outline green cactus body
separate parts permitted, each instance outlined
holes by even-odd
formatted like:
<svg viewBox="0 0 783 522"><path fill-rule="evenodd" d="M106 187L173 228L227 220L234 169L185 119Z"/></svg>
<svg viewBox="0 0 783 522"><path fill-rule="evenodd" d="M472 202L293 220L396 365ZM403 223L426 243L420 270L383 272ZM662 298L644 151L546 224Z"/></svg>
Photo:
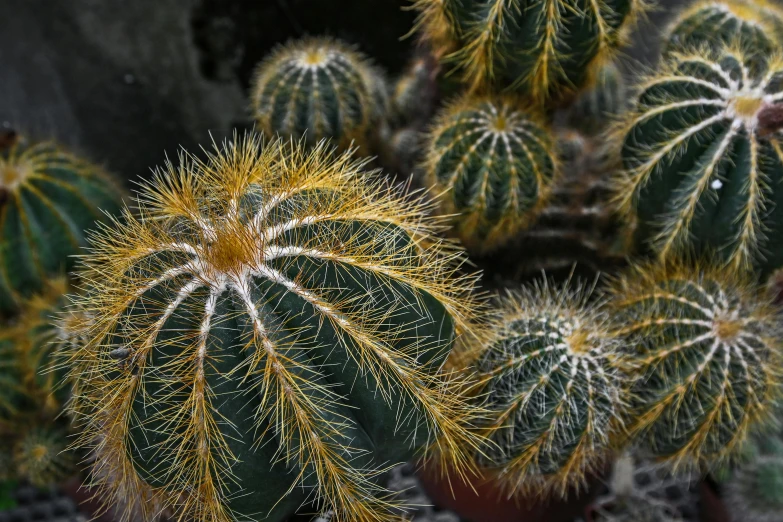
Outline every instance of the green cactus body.
<svg viewBox="0 0 783 522"><path fill-rule="evenodd" d="M724 500L733 522L774 522L780 520L783 512L783 441L778 433L769 433L756 439L751 447L754 451L752 457L731 471L731 477L722 486Z"/></svg>
<svg viewBox="0 0 783 522"><path fill-rule="evenodd" d="M783 264L783 165L780 135L777 130L783 120L779 115L783 109L783 63L777 59L754 65L743 51L725 48L718 51L695 52L678 55L661 70L643 82L637 105L617 128L616 142L621 148L624 171L617 179L615 193L620 206L630 217L638 221L637 242L653 249L662 259L711 250L735 268L753 267L765 275Z"/></svg>
<svg viewBox="0 0 783 522"><path fill-rule="evenodd" d="M101 233L87 259L85 308L96 311L87 345L73 354L73 375L85 398L76 401L74 411L86 417L85 436L95 448L103 475L119 482L104 484L108 499L152 486L183 520L284 520L308 498L316 498L342 520L389 521L392 504L376 481L387 466L404 461L435 440L459 454L472 440L462 422L473 411L440 369L457 333L465 332L474 303L469 294L475 278L457 275L461 254L447 249L432 232L421 202L407 202L396 196L394 188L372 180L348 154L334 155L323 145L309 152L301 145L236 138L204 163L185 156L181 169L160 172L139 198L141 221L127 214L127 224Z"/></svg>
<svg viewBox="0 0 783 522"><path fill-rule="evenodd" d="M628 370L635 382L629 432L635 434L642 449L660 460L688 469L714 469L735 459L749 434L761 432L769 422L779 394L782 340L777 316L772 306L760 299L758 288L743 282L731 271L662 267L638 267L635 271L617 281L612 290L612 299L618 334L624 337L628 358Z"/></svg>
<svg viewBox="0 0 783 522"><path fill-rule="evenodd" d="M625 82L622 73L615 63L609 63L601 68L594 83L578 95L568 111L568 118L569 126L591 135L595 135L605 129L611 119L623 111L627 100Z"/></svg>
<svg viewBox="0 0 783 522"><path fill-rule="evenodd" d="M48 487L67 477L74 472L75 467L71 453L67 451L68 439L66 433L48 426L29 429L24 433L14 447L13 461L19 477L38 487Z"/></svg>
<svg viewBox="0 0 783 522"><path fill-rule="evenodd" d="M699 0L680 13L672 22L664 38L664 56L668 58L674 53L707 45L711 47L739 43L747 50L765 57L773 54L783 40L783 11L772 2L764 0Z"/></svg>
<svg viewBox="0 0 783 522"><path fill-rule="evenodd" d="M476 356L472 369L476 371L482 405L488 412L483 432L489 442L479 460L484 467L497 472L510 491L538 491L564 493L581 485L587 475L599 472L605 464L616 426L614 421L623 413L622 378L614 361L619 345L608 333L606 316L586 300L590 295L582 290L554 289L544 282L507 298L500 306L499 319L488 344Z"/></svg>
<svg viewBox="0 0 783 522"><path fill-rule="evenodd" d="M0 152L0 314L16 311L22 298L43 289L48 278L70 270L73 265L73 257L84 244L85 229L91 228L97 219L104 217L102 211L115 212L119 209L120 192L112 180L101 169L71 155L52 143L28 143L21 138Z"/></svg>
<svg viewBox="0 0 783 522"><path fill-rule="evenodd" d="M557 155L553 138L548 129L540 123L536 117L520 107L511 98L496 100L468 97L447 107L438 118L426 145L427 183L443 194L440 200L443 212L458 214L454 219L455 231L468 249L480 252L489 251L509 241L515 234L529 225L548 197L557 168Z"/></svg>
<svg viewBox="0 0 783 522"><path fill-rule="evenodd" d="M314 145L324 138L330 138L336 145L347 148L352 142L360 146L368 144L377 126L386 116L389 101L384 78L379 70L370 64L362 54L347 45L335 40L323 38L310 38L292 42L279 48L259 64L251 88L252 110L261 130L270 136L279 135L296 139L304 137L309 145Z"/></svg>
<svg viewBox="0 0 783 522"><path fill-rule="evenodd" d="M622 45L631 22L642 8L642 2L634 0L418 0L413 3L420 14L417 26L423 37L433 45L436 53L457 64L465 79L473 89L506 88L529 94L540 104L571 93L593 81L597 69Z"/></svg>

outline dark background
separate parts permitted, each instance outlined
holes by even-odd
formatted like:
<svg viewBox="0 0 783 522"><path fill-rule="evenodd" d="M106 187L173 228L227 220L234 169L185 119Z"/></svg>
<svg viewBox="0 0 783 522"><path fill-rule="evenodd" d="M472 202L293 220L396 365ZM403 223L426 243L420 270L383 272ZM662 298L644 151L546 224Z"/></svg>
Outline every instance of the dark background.
<svg viewBox="0 0 783 522"><path fill-rule="evenodd" d="M409 0L0 0L0 126L10 126L39 138L53 138L104 165L125 180L148 175L150 168L162 163L167 154L174 159L180 145L192 151L214 139L220 141L236 126L251 126L247 113L246 92L255 64L278 43L307 34L328 34L356 44L392 75L400 71L415 45L415 38L401 39L410 29L416 13L404 9ZM631 70L638 69L654 55L656 34L669 9L660 5L634 33L634 44L626 53ZM678 6L681 0L663 0L662 5Z"/></svg>

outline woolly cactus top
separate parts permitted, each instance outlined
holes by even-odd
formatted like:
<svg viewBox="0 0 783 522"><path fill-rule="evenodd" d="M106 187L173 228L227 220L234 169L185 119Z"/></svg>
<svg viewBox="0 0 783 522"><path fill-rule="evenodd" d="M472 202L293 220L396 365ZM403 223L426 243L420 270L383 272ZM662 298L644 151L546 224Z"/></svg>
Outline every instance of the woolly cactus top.
<svg viewBox="0 0 783 522"><path fill-rule="evenodd" d="M600 472L611 443L613 432L623 411L622 378L616 366L619 342L609 334L608 319L597 307L587 303L590 293L582 289L553 288L546 281L516 294L512 294L500 305L500 316L488 346L479 354L475 364L489 421L486 434L494 445L487 447L483 465L498 471L510 490L551 490L562 493L581 484L587 474Z"/></svg>
<svg viewBox="0 0 783 522"><path fill-rule="evenodd" d="M781 364L783 344L777 311L761 297L757 287L730 271L712 268L690 268L685 265L641 266L614 283L612 304L618 327L616 334L623 336L628 368L636 383L631 397L633 409L629 431L639 435L640 446L658 458L686 468L709 469L735 458L750 433L761 431L768 424L780 394Z"/></svg>
<svg viewBox="0 0 783 522"><path fill-rule="evenodd" d="M763 266L773 268L783 263L783 208L778 202L782 196L780 184L783 179L783 154L779 130L783 124L783 60L775 56L759 62L743 49L730 47L676 53L663 67L641 82L637 104L616 128L616 143L620 144L625 170L619 178L616 193L620 206L631 218L638 217L641 236L664 258L711 248L734 267Z"/></svg>
<svg viewBox="0 0 783 522"><path fill-rule="evenodd" d="M303 145L236 139L204 162L185 156L180 167L161 172L140 194L138 218L127 212L122 222L96 236L85 269L87 293L77 304L95 313L86 345L77 349L73 376L83 391L73 409L86 420L85 439L99 456L96 475L114 481L109 492L136 498L151 485L185 516L199 514L199 519L222 520L269 514L269 520L285 520L310 493L347 520L387 520L390 507L374 478L391 463L400 462L437 438L463 470L470 439L462 423L471 411L439 369L457 333L467 332L475 306L472 277L457 275L462 256L433 235L440 225L424 217L425 204L401 199L390 186L371 180L349 153L339 155L320 146L308 153Z"/></svg>

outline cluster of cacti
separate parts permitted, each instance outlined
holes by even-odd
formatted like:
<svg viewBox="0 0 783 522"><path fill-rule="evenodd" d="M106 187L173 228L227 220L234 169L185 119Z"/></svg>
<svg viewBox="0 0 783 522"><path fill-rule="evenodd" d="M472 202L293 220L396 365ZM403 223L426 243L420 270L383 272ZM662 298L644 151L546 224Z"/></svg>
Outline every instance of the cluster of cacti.
<svg viewBox="0 0 783 522"><path fill-rule="evenodd" d="M367 147L378 127L386 117L388 101L387 87L383 75L363 54L340 41L326 38L311 38L293 42L279 48L259 64L252 85L252 112L261 130L271 136L278 134L285 137L304 138L311 147L324 138L332 139L334 144L345 148L353 144Z"/></svg>
<svg viewBox="0 0 783 522"><path fill-rule="evenodd" d="M627 429L647 451L661 461L666 460L678 465L700 468L712 468L737 456L748 436L772 422L775 407L781 392L781 362L783 343L778 312L759 293L757 287L736 274L718 269L659 266L639 268L614 281L612 306L618 326L615 334L622 339L628 358L624 363L634 384L630 397L632 410Z"/></svg>
<svg viewBox="0 0 783 522"><path fill-rule="evenodd" d="M482 466L498 474L510 492L530 490L563 493L580 487L587 476L600 474L610 458L610 446L622 427L618 421L625 413L624 385L617 362L620 345L617 337L612 335L608 316L589 302L590 292L582 288L557 288L545 280L519 293L509 295L501 304L488 341L475 356L471 369L476 375L478 399L487 413L486 422L479 426L487 442L478 459Z"/></svg>
<svg viewBox="0 0 783 522"><path fill-rule="evenodd" d="M489 251L507 242L532 221L547 199L555 178L557 159L554 149L554 140L549 130L534 113L527 110L514 98L496 99L468 96L449 106L436 121L427 142L426 175L429 183L440 196L443 213L455 213L453 218L455 233L469 249L481 252Z"/></svg>
<svg viewBox="0 0 783 522"><path fill-rule="evenodd" d="M643 8L639 0L415 0L414 5L419 12L418 28L423 38L434 48L436 55L457 67L472 90L504 89L524 92L543 103L569 95L593 81L598 68L611 58L623 44L634 19Z"/></svg>
<svg viewBox="0 0 783 522"><path fill-rule="evenodd" d="M0 313L7 314L17 310L21 299L43 289L48 279L64 273L73 267L73 257L84 244L84 231L104 215L100 211L115 212L118 208L119 190L110 177L99 168L67 152L52 142L32 142L11 133L0 147L0 209L2 209L0 245Z"/></svg>
<svg viewBox="0 0 783 522"><path fill-rule="evenodd" d="M84 428L83 443L98 455L99 476L114 478L104 483L106 501L144 498L140 492L150 488L184 520L286 519L307 500L315 500L341 520L390 520L394 504L378 481L387 466L439 448L464 472L469 450L476 443L466 426L474 410L460 395L461 382L440 370L456 336L468 334L476 305L471 293L474 277L457 275L462 255L436 238L437 223L424 217L426 203L402 200L386 183L373 180L349 154L333 155L322 145L309 151L301 144L236 138L204 161L183 155L179 166L162 171L139 193L137 217L126 211L123 222L96 235L82 275L87 289L78 304L94 312L85 344L71 353L72 375L81 385L73 407ZM154 513L137 504L148 520Z"/></svg>

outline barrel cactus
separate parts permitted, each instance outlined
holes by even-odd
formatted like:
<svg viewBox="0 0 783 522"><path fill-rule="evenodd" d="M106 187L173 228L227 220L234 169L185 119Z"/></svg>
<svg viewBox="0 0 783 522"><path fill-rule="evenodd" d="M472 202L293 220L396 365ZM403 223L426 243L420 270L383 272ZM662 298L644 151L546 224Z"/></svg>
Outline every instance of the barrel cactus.
<svg viewBox="0 0 783 522"><path fill-rule="evenodd" d="M600 304L588 302L590 293L581 286L559 288L545 280L507 297L500 305L497 321L489 341L474 358L478 397L487 413L487 421L481 427L488 442L478 460L482 467L496 473L510 492L541 492L563 494L580 486L588 475L600 472L607 463L615 433L620 426L615 421L624 411L623 377L616 362L620 346L618 340L609 333L608 317L598 309Z"/></svg>
<svg viewBox="0 0 783 522"><path fill-rule="evenodd" d="M326 38L306 38L281 46L258 65L251 87L252 111L260 129L269 135L279 134L284 137L305 138L309 145L315 145L324 137L345 148L351 144L366 145L372 137L378 123L385 118L388 102L387 88L382 73L360 52L340 41Z"/></svg>
<svg viewBox="0 0 783 522"><path fill-rule="evenodd" d="M512 98L478 98L470 96L451 104L439 115L425 146L427 183L438 193L442 193L440 200L444 213L454 214L455 232L470 251L485 252L501 246L531 223L549 195L557 167L557 153L554 139L549 130L535 115L522 107Z"/></svg>
<svg viewBox="0 0 783 522"><path fill-rule="evenodd" d="M775 3L765 0L700 0L689 6L675 17L663 38L664 48L664 56L670 56L676 52L706 45L712 47L740 42L748 51L764 55L772 54L783 41L783 11Z"/></svg>
<svg viewBox="0 0 783 522"><path fill-rule="evenodd" d="M591 135L595 135L601 132L609 123L612 119L624 110L627 99L625 81L622 73L614 62L604 65L597 74L596 80L591 86L580 93L569 108L568 113L568 122L571 127Z"/></svg>
<svg viewBox="0 0 783 522"><path fill-rule="evenodd" d="M613 314L617 322L616 333L624 339L628 374L635 383L632 393L629 433L634 434L640 448L658 460L668 462L678 468L698 470L714 469L736 459L749 434L762 432L770 422L780 391L782 337L777 313L755 285L747 282L735 272L714 268L691 268L684 264L679 266L649 265L637 267L614 282L611 290Z"/></svg>
<svg viewBox="0 0 783 522"><path fill-rule="evenodd" d="M17 310L21 301L30 294L42 290L48 278L73 268L73 257L84 244L85 229L91 228L96 220L105 216L101 211L114 212L118 210L121 197L118 187L102 169L74 156L52 142L32 142L10 133L0 147L0 207L2 214L0 229L0 313L7 314Z"/></svg>
<svg viewBox="0 0 783 522"><path fill-rule="evenodd" d="M419 12L417 28L422 35L446 61L454 62L471 89L505 88L530 94L539 104L570 94L592 81L600 66L610 58L623 43L635 17L642 10L642 2L637 0L481 0L415 0L414 5Z"/></svg>
<svg viewBox="0 0 783 522"><path fill-rule="evenodd" d="M754 268L765 275L783 264L783 167L778 129L783 125L783 62L775 59L758 63L746 51L729 47L716 50L705 49L678 54L658 71L642 82L638 102L617 127L615 142L620 149L624 170L617 178L615 190L619 206L630 219L638 219L637 240L664 259L685 254L713 252L735 268Z"/></svg>
<svg viewBox="0 0 783 522"><path fill-rule="evenodd" d="M769 434L754 441L752 457L731 472L731 476L722 487L723 497L733 522L772 522L779 521L783 512L783 442L778 434Z"/></svg>
<svg viewBox="0 0 783 522"><path fill-rule="evenodd" d="M138 218L126 211L124 221L97 234L84 264L85 295L75 301L80 308L94 311L85 342L72 356L72 376L81 391L72 410L80 417L84 443L94 451L107 502L157 495L184 520L285 520L307 500L316 500L341 521L389 521L393 504L377 481L388 466L415 456L447 455L460 471L467 469L473 437L466 425L475 410L457 391L464 385L441 369L456 335L469 332L475 301L470 294L476 278L458 274L462 254L436 237L437 222L426 217L427 203L402 198L394 188L376 180L349 153L334 155L324 144L309 150L302 142L262 142L253 136L231 141L203 162L185 154L180 166L160 171L138 197Z"/></svg>
<svg viewBox="0 0 783 522"><path fill-rule="evenodd" d="M23 434L14 447L13 462L17 476L39 487L47 487L67 477L75 472L75 464L73 460L73 454L67 450L68 440L66 433L55 428L42 426L29 429Z"/></svg>

